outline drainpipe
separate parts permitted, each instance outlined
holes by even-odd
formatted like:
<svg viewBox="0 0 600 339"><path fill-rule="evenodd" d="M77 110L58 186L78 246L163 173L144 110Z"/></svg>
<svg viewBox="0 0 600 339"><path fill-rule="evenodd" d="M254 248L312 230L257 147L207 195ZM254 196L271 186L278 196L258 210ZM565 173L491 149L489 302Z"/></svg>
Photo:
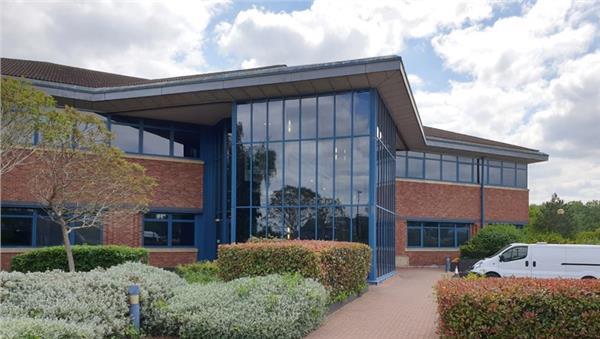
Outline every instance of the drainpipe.
<svg viewBox="0 0 600 339"><path fill-rule="evenodd" d="M484 161L485 159L486 158L482 157L478 160L480 161L480 165L478 169L479 172L479 169L481 174L480 177L480 211L481 209L480 218L481 216L480 223L480 229L484 227L485 223L485 193L484 186L485 172Z"/></svg>

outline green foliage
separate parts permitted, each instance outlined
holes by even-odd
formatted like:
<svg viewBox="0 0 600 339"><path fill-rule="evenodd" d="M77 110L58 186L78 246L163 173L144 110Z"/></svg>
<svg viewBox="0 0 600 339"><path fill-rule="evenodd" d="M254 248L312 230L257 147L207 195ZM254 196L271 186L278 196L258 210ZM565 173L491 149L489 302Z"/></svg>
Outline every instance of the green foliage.
<svg viewBox="0 0 600 339"><path fill-rule="evenodd" d="M218 263L221 277L227 281L243 277L269 275L267 274L297 273L306 278L312 278L322 283L330 293L332 303L354 294L360 293L366 285L366 281L370 266L371 250L367 245L355 243L326 241L280 241L268 240L241 244L220 246Z"/></svg>
<svg viewBox="0 0 600 339"><path fill-rule="evenodd" d="M99 267L105 268L131 261L147 263L148 259L148 250L144 248L135 248L124 246L113 245L101 246L78 245L72 247L77 271L89 271ZM12 271L27 272L40 272L57 269L67 271L68 269L66 252L64 246L55 246L35 249L19 254L12 258L11 267Z"/></svg>
<svg viewBox="0 0 600 339"><path fill-rule="evenodd" d="M553 232L558 233L565 237L572 236L576 230L576 225L574 221L573 213L572 209L567 208L567 204L554 193L550 201L543 203L540 207L539 214L535 219L535 223L531 224L534 230L540 233L544 233Z"/></svg>
<svg viewBox="0 0 600 339"><path fill-rule="evenodd" d="M460 247L461 258L478 259L491 256L504 247L512 243L521 242L525 241L523 233L513 225L501 224L489 225L480 230L470 241Z"/></svg>
<svg viewBox="0 0 600 339"><path fill-rule="evenodd" d="M523 230L525 242L530 243L545 242L551 244L565 244L571 242L570 239L564 237L560 234L555 232L547 232L545 233L537 231L532 227L528 226Z"/></svg>
<svg viewBox="0 0 600 339"><path fill-rule="evenodd" d="M594 200L584 203L577 201L571 201L566 204L566 209L572 217L575 224L575 228L577 232L588 231L592 231L600 227L600 200Z"/></svg>
<svg viewBox="0 0 600 339"><path fill-rule="evenodd" d="M576 244L593 244L600 245L600 226L599 228L593 231L586 231L577 233L575 240Z"/></svg>
<svg viewBox="0 0 600 339"><path fill-rule="evenodd" d="M207 261L190 264L182 265L178 265L175 270L178 275L183 278L189 283L196 283L205 284L211 282L221 281L221 278L219 276L219 268L216 262Z"/></svg>
<svg viewBox="0 0 600 339"><path fill-rule="evenodd" d="M328 296L325 287L311 279L305 279L298 275L275 275L239 279L224 283L212 283L204 285L192 284L176 290L176 294L162 310L164 322L162 327L167 335L176 335L182 338L301 338L320 325L327 311Z"/></svg>
<svg viewBox="0 0 600 339"><path fill-rule="evenodd" d="M594 280L507 278L509 279L479 279L475 280L457 279L440 280L436 286L439 320L439 335L446 338L596 338L600 332L600 281Z"/></svg>
<svg viewBox="0 0 600 339"><path fill-rule="evenodd" d="M10 318L0 317L0 337L6 339L36 339L57 338L84 339L99 338L95 332L93 327L84 323L69 322L62 320L24 318Z"/></svg>

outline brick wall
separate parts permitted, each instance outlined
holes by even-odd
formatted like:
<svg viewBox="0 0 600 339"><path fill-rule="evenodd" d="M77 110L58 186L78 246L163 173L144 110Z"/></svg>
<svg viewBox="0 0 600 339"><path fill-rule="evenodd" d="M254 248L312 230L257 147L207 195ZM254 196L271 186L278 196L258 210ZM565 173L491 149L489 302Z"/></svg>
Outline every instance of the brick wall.
<svg viewBox="0 0 600 339"><path fill-rule="evenodd" d="M476 185L468 185L420 181L396 180L396 210L398 217L396 224L396 255L407 257L410 266L443 265L446 256L453 258L458 256L458 250L406 250L406 222L412 218L425 218L443 220L450 220L473 221L472 236L480 229L480 187ZM523 189L501 188L491 188L485 187L485 198L486 220L497 221L507 221L527 223L528 217L528 191Z"/></svg>
<svg viewBox="0 0 600 339"><path fill-rule="evenodd" d="M154 266L166 268L172 268L180 264L185 264L192 263L196 262L197 256L197 249L193 248L194 249L179 249L167 250L159 249L161 250L150 249L149 260L149 264Z"/></svg>

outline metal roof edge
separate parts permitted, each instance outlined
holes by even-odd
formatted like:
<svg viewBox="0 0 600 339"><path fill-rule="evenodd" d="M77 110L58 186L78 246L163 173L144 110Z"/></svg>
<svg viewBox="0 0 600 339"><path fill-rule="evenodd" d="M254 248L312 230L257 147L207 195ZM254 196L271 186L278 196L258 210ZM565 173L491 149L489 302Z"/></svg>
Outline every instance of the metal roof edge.
<svg viewBox="0 0 600 339"><path fill-rule="evenodd" d="M434 137L429 137L427 140L427 146L458 150L459 151L465 151L489 154L500 156L511 157L529 160L532 162L539 162L546 161L550 158L548 154L535 150L526 150L512 149L507 147L503 147L463 142Z"/></svg>

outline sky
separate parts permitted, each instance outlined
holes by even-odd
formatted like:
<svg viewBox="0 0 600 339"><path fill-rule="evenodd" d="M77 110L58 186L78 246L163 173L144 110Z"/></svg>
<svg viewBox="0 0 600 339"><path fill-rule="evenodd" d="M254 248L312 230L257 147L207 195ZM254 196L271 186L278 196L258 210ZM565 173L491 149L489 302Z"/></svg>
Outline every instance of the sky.
<svg viewBox="0 0 600 339"><path fill-rule="evenodd" d="M46 61L147 78L152 78L280 64L295 65L395 54L402 57L422 120L425 125L539 149L550 155L550 161L529 166L530 202L537 203L548 200L554 191L565 200L600 200L600 1L494 1L353 1L190 1L8 1L1 3L1 56Z"/></svg>

